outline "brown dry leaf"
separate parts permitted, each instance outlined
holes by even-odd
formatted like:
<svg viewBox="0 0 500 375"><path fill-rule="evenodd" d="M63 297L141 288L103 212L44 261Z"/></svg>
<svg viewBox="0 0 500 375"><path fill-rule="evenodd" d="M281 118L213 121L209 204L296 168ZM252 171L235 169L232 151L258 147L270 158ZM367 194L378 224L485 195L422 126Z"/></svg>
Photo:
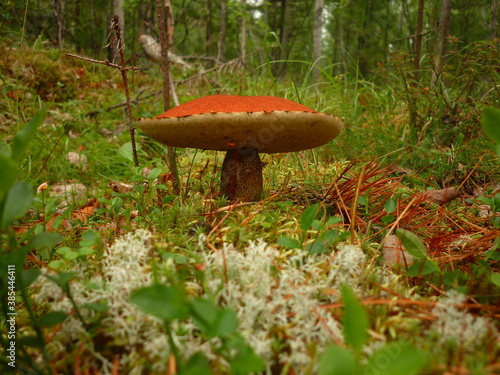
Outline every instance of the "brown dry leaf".
<svg viewBox="0 0 500 375"><path fill-rule="evenodd" d="M79 220L83 222L87 221L93 214L94 210L99 207L99 203L97 199L95 198L91 200L86 204L79 209L73 211L72 219L75 220Z"/></svg>
<svg viewBox="0 0 500 375"><path fill-rule="evenodd" d="M82 169L83 171L87 169L87 166L88 160L86 156L80 153L76 152L68 152L67 157L70 163L71 163Z"/></svg>
<svg viewBox="0 0 500 375"><path fill-rule="evenodd" d="M408 265L413 263L413 259L411 255L404 249L403 245L399 239L396 235L388 235L382 240L383 250L383 256L387 265L391 266L398 265Z"/></svg>
<svg viewBox="0 0 500 375"><path fill-rule="evenodd" d="M121 193L125 193L130 191L133 190L133 185L123 183L118 181L112 180L112 181L108 183L108 187L112 189L114 192Z"/></svg>
<svg viewBox="0 0 500 375"><path fill-rule="evenodd" d="M448 188L433 190L426 191L425 194L426 198L430 201L437 204L442 205L447 203L460 196L461 192L454 187L448 187Z"/></svg>

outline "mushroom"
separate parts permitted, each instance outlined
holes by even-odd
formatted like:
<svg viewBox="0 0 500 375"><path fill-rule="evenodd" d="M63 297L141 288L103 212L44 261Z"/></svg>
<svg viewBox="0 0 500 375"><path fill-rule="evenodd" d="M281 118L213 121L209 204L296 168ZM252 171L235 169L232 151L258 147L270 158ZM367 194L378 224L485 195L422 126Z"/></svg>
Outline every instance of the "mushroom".
<svg viewBox="0 0 500 375"><path fill-rule="evenodd" d="M184 148L194 148L227 151L221 170L220 193L229 196L230 201L259 201L263 190L262 165L258 153L277 153L294 152L314 148L327 143L336 137L342 129L342 122L338 118L328 114L318 112L305 106L283 98L266 96L212 95L196 99L175 107L160 115L152 118L141 118L137 120L138 126L150 137L166 145Z"/></svg>

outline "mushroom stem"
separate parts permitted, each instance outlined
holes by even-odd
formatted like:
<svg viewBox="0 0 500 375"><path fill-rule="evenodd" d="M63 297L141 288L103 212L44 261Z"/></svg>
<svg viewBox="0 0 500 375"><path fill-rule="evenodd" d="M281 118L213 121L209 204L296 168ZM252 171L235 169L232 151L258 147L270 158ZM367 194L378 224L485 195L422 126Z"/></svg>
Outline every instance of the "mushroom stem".
<svg viewBox="0 0 500 375"><path fill-rule="evenodd" d="M256 149L232 149L227 151L226 155L223 162L221 173L221 180L220 191L222 195L226 195L231 202L238 201L248 202L260 200L263 188L262 167L262 163Z"/></svg>

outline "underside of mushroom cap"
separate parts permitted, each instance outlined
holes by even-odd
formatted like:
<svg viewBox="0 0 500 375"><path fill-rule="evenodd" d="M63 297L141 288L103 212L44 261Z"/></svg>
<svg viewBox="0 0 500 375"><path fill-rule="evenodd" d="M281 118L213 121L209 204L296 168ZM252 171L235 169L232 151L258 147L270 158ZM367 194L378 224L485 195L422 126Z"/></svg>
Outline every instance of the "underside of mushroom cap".
<svg viewBox="0 0 500 375"><path fill-rule="evenodd" d="M176 147L216 150L243 149L255 149L259 152L272 153L292 152L314 148L327 143L338 135L342 128L342 122L334 116L318 112L292 101L280 98L260 96L252 97L225 95L215 95L193 100L172 109L157 117L138 119L138 126L152 138L164 144Z"/></svg>

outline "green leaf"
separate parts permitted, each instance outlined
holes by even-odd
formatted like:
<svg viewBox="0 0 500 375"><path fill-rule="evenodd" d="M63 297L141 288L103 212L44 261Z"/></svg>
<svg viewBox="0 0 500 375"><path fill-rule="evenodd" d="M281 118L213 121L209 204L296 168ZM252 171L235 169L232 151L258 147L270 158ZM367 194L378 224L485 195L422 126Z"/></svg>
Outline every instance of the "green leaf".
<svg viewBox="0 0 500 375"><path fill-rule="evenodd" d="M5 199L5 203L3 209L0 228L3 229L12 224L12 221L16 218L26 213L32 201L33 195L31 186L25 182L18 182L12 186L9 190Z"/></svg>
<svg viewBox="0 0 500 375"><path fill-rule="evenodd" d="M46 105L40 109L28 123L25 128L19 131L14 137L12 145L11 156L12 159L17 162L21 161L22 156L27 148L30 141L33 137L37 128L43 121L47 110Z"/></svg>
<svg viewBox="0 0 500 375"><path fill-rule="evenodd" d="M64 312L60 311L56 311L54 312L50 312L45 314L38 319L37 324L39 326L50 326L58 324L62 322L67 318L68 314Z"/></svg>
<svg viewBox="0 0 500 375"><path fill-rule="evenodd" d="M305 232L310 229L310 228L318 210L319 206L319 204L313 204L305 209L302 215L300 220L301 228L302 232Z"/></svg>
<svg viewBox="0 0 500 375"><path fill-rule="evenodd" d="M344 313L342 319L344 335L347 344L351 345L355 352L359 353L368 340L368 316L366 311L361 304L350 287L348 285L344 284L341 289L342 299L344 303Z"/></svg>
<svg viewBox="0 0 500 375"><path fill-rule="evenodd" d="M0 155L0 176L3 176L0 180L0 200L2 200L5 195L11 188L14 184L19 173L17 164L11 159L3 155Z"/></svg>
<svg viewBox="0 0 500 375"><path fill-rule="evenodd" d="M148 176L148 179L153 180L157 178L157 177L161 175L162 171L162 169L160 168L155 168L151 170Z"/></svg>
<svg viewBox="0 0 500 375"><path fill-rule="evenodd" d="M99 243L100 239L99 235L95 230L89 229L82 234L82 239L79 243L80 247L90 247Z"/></svg>
<svg viewBox="0 0 500 375"><path fill-rule="evenodd" d="M0 156L3 156L9 159L10 159L11 153L11 149L8 143L4 140L0 140ZM1 161L0 163L1 165Z"/></svg>
<svg viewBox="0 0 500 375"><path fill-rule="evenodd" d="M491 139L497 144L500 144L500 109L492 107L486 107L483 111L481 122L482 122L483 129L487 136Z"/></svg>
<svg viewBox="0 0 500 375"><path fill-rule="evenodd" d="M356 363L355 358L353 353L347 349L337 346L328 346L320 357L318 366L319 370L319 375L351 375L355 374Z"/></svg>
<svg viewBox="0 0 500 375"><path fill-rule="evenodd" d="M426 365L427 359L424 351L403 342L395 342L388 344L378 350L368 359L368 363L365 369L365 373L373 375L409 375L416 374Z"/></svg>
<svg viewBox="0 0 500 375"><path fill-rule="evenodd" d="M208 337L225 336L235 333L239 325L236 312L234 310L227 308L219 308L212 302L208 300L200 298L196 298L191 303L191 308L193 312L193 319L204 335Z"/></svg>
<svg viewBox="0 0 500 375"><path fill-rule="evenodd" d="M131 142L127 142L120 147L118 151L119 155L129 161L133 161L133 155L132 144ZM140 145L138 144L136 144L136 149L137 151L140 150Z"/></svg>
<svg viewBox="0 0 500 375"><path fill-rule="evenodd" d="M23 281L23 285L25 288L30 286L38 277L40 274L40 270L38 269L29 269L25 270L21 270L21 276Z"/></svg>
<svg viewBox="0 0 500 375"><path fill-rule="evenodd" d="M175 319L182 319L186 317L189 312L189 308L184 290L181 287L167 286L159 284L153 284L151 286L139 289L133 292L130 298L132 302L136 304L148 313L169 322Z"/></svg>
<svg viewBox="0 0 500 375"><path fill-rule="evenodd" d="M243 342L238 349L236 354L230 361L231 370L231 374L238 375L245 375L251 373L257 373L265 370L265 364L262 358L255 353L251 346Z"/></svg>
<svg viewBox="0 0 500 375"><path fill-rule="evenodd" d="M182 368L181 375L211 375L211 368L210 363L206 356L200 352L197 352L190 357L186 363Z"/></svg>
<svg viewBox="0 0 500 375"><path fill-rule="evenodd" d="M497 286L499 286L500 288L500 273L491 273L490 278L491 282Z"/></svg>
<svg viewBox="0 0 500 375"><path fill-rule="evenodd" d="M343 219L340 217L334 216L330 216L332 217L329 217L326 223L326 226L334 225L339 223L343 222Z"/></svg>
<svg viewBox="0 0 500 375"><path fill-rule="evenodd" d="M429 259L426 259L416 262L409 267L406 273L407 276L415 277L418 276L422 276L433 273L437 271L440 271L438 267L432 260Z"/></svg>
<svg viewBox="0 0 500 375"><path fill-rule="evenodd" d="M389 214L390 214L396 210L397 206L396 202L395 200L391 198L386 201L384 205L384 209L388 215Z"/></svg>
<svg viewBox="0 0 500 375"><path fill-rule="evenodd" d="M313 254L324 253L328 251L328 249L323 242L324 241L312 241L314 242L308 244L305 249L309 254Z"/></svg>
<svg viewBox="0 0 500 375"><path fill-rule="evenodd" d="M421 239L416 235L408 230L402 229L397 229L396 234L399 239L408 253L413 256L414 259L423 259L427 257L427 251L425 245Z"/></svg>
<svg viewBox="0 0 500 375"><path fill-rule="evenodd" d="M43 248L51 248L55 246L63 240L65 240L63 236L57 233L47 232L42 232L34 237L32 240L25 248L29 250Z"/></svg>
<svg viewBox="0 0 500 375"><path fill-rule="evenodd" d="M278 239L277 244L288 248L299 249L302 247L300 243L296 240L285 236L283 236Z"/></svg>

